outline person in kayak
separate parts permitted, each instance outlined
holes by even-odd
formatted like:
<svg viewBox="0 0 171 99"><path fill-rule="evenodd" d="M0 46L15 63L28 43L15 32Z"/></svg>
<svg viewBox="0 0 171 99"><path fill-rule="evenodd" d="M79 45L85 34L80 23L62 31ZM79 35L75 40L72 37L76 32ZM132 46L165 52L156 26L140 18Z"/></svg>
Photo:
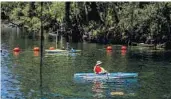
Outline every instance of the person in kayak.
<svg viewBox="0 0 171 99"><path fill-rule="evenodd" d="M102 62L101 61L97 61L95 66L94 67L94 72L97 74L106 74L108 72L103 68L101 66Z"/></svg>

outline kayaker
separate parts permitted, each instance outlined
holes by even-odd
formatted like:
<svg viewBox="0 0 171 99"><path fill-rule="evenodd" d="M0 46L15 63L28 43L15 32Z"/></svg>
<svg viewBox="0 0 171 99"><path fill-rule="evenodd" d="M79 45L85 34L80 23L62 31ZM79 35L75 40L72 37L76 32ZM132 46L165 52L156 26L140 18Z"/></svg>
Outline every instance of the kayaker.
<svg viewBox="0 0 171 99"><path fill-rule="evenodd" d="M73 48L72 47L70 51L72 52L75 52L75 49Z"/></svg>
<svg viewBox="0 0 171 99"><path fill-rule="evenodd" d="M97 61L95 66L94 67L94 72L97 74L104 74L108 72L103 68L101 66L102 62L101 61Z"/></svg>

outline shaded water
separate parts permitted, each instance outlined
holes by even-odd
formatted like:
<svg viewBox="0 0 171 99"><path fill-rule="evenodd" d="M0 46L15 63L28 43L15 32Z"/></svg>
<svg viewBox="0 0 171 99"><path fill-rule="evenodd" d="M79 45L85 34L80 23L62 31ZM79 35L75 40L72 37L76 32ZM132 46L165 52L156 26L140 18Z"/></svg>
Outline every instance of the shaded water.
<svg viewBox="0 0 171 99"><path fill-rule="evenodd" d="M39 40L26 39L20 36L22 32L16 29L6 28L3 27L1 33L1 50L2 48L1 57L1 93L2 99L67 99L171 99L171 51L158 51L150 50L147 48L134 47L130 47L125 51L120 50L121 46L117 45L113 45L113 51L107 51L104 49L104 45L86 43L70 44L75 48L83 50L78 54L64 54L48 55L44 52L42 72L42 77L40 80L40 59L39 52L33 52L32 50L34 46L39 46L40 42ZM133 80L132 83L125 82L121 80L116 83L103 83L99 82L89 83L77 83L73 81L73 74L80 72L93 72L93 67L98 59L103 62L103 67L110 72L135 72L139 74L138 78ZM44 49L47 49L51 46L55 46L55 42L44 41ZM18 45L23 50L18 53L11 50Z"/></svg>

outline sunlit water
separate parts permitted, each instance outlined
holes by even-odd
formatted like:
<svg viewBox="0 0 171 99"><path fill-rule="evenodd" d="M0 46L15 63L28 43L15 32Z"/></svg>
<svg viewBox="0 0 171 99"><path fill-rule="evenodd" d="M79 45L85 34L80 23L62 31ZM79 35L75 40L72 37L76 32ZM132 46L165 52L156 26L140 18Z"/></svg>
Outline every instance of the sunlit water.
<svg viewBox="0 0 171 99"><path fill-rule="evenodd" d="M134 47L130 47L126 50L121 50L121 46L117 45L112 45L113 49L112 51L107 51L104 49L105 45L85 43L71 44L74 48L82 50L82 53L72 54L60 54L50 55L44 52L43 59L42 74L40 74L40 52L33 52L33 47L40 45L40 40L22 38L21 33L23 32L15 28L11 29L12 28L3 27L1 33L1 50L2 48L1 57L1 98L4 99L171 99L171 52L162 50L151 50L147 48ZM93 72L93 67L98 59L103 62L102 66L110 72L134 72L139 74L138 78L127 80L123 80L121 79L116 82L110 83L97 82L95 81L91 83L84 83L74 82L73 77L75 73L85 72L88 73ZM49 42L45 39L44 45L44 49L48 49L51 45L55 47L55 42ZM18 45L22 50L19 52L13 52L12 49ZM59 43L58 46L62 46Z"/></svg>

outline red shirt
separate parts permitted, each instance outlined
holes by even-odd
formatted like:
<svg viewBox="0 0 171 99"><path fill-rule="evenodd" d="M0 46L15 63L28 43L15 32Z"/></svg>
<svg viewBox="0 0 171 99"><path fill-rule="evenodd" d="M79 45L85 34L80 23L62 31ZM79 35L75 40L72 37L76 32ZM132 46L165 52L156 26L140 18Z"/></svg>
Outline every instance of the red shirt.
<svg viewBox="0 0 171 99"><path fill-rule="evenodd" d="M96 74L99 74L102 70L100 66L98 64L97 66L96 64L95 69Z"/></svg>

